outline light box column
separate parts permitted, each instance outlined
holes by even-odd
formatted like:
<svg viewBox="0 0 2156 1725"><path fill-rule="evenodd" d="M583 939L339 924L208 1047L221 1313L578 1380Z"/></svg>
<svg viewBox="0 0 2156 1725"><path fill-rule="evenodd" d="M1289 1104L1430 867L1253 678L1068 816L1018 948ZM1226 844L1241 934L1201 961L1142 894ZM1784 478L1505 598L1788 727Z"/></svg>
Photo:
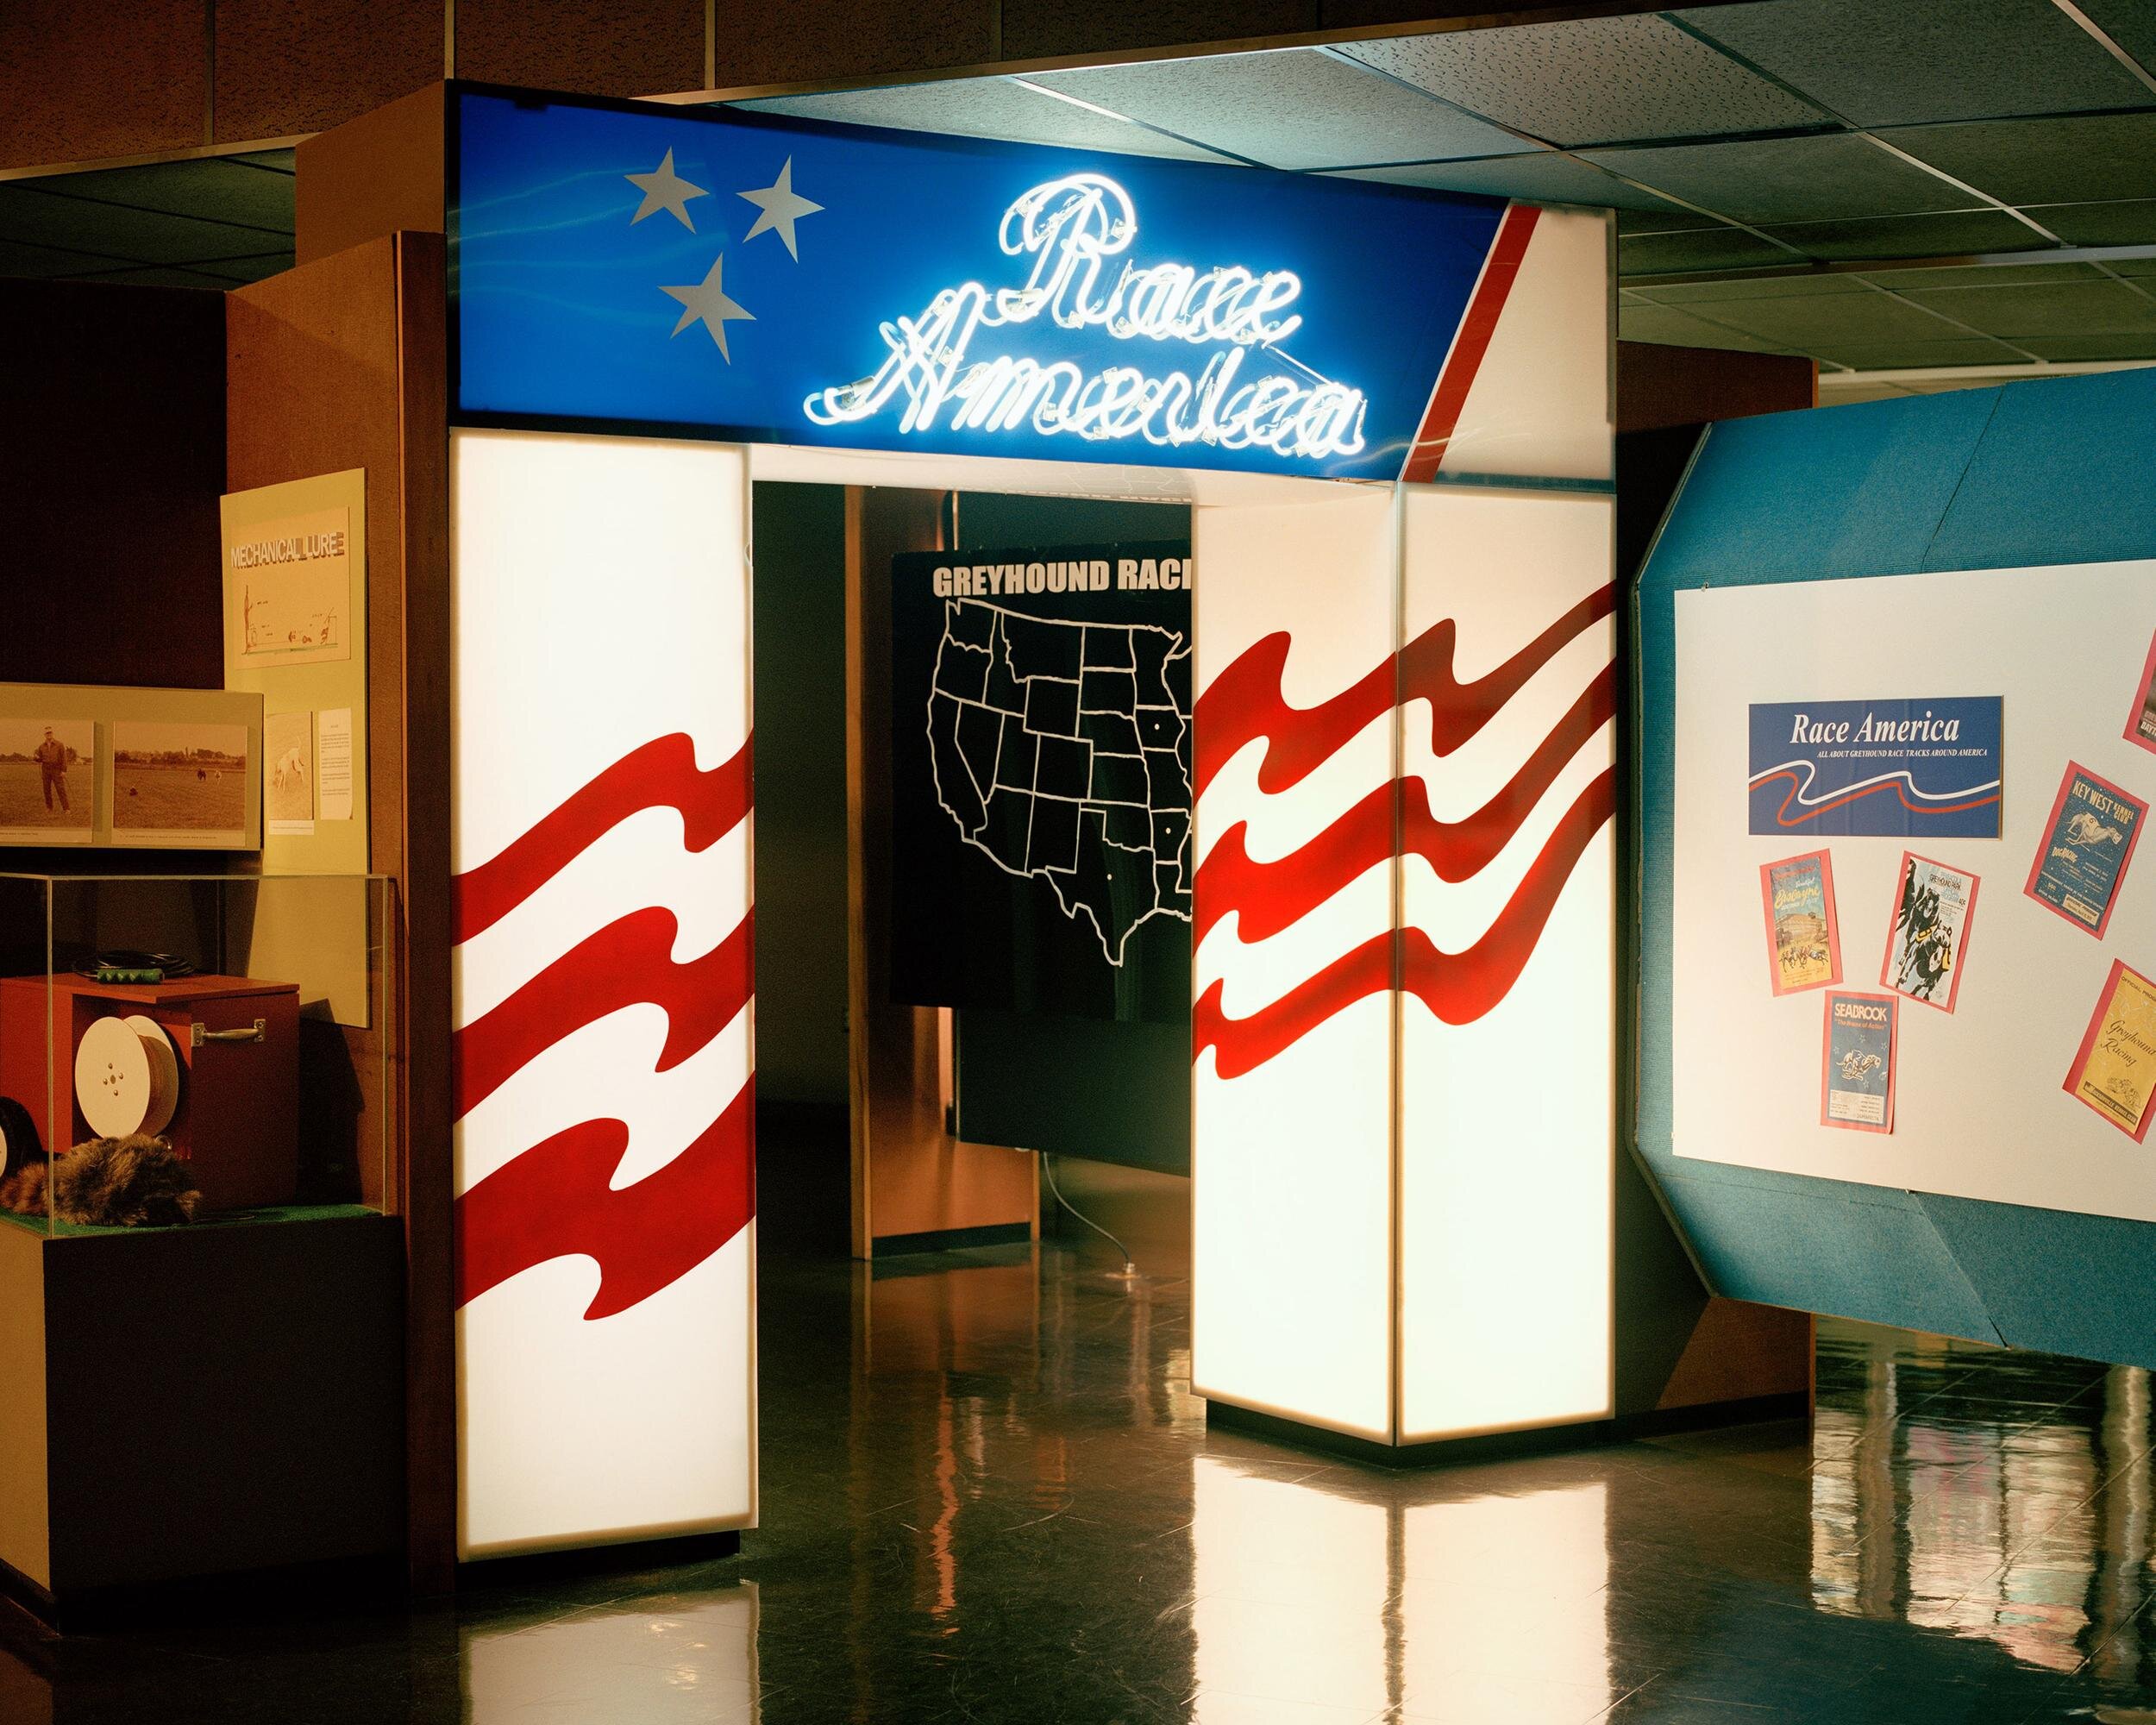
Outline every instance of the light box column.
<svg viewBox="0 0 2156 1725"><path fill-rule="evenodd" d="M454 1015L461 1558L743 1527L755 1520L753 1076L747 471L742 451L715 444L468 430L452 434Z"/></svg>

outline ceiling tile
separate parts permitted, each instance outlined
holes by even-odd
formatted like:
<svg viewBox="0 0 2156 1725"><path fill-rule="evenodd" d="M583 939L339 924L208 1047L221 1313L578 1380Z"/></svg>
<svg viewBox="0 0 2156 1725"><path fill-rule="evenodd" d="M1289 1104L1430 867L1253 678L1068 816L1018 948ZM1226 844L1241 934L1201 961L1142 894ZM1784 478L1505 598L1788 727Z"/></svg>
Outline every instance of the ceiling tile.
<svg viewBox="0 0 2156 1725"><path fill-rule="evenodd" d="M2026 206L2028 214L2069 244L2095 246L2128 245L2156 243L2156 199L2131 199L2109 202Z"/></svg>
<svg viewBox="0 0 2156 1725"><path fill-rule="evenodd" d="M2156 258L2145 257L2137 259L2120 260L2109 262L2106 267L2116 274L2135 278L2156 276Z"/></svg>
<svg viewBox="0 0 2156 1725"><path fill-rule="evenodd" d="M1665 204L1659 210L1639 212L1620 208L1619 226L1620 235L1657 234L1717 229L1724 225L1714 218L1669 204Z"/></svg>
<svg viewBox="0 0 2156 1725"><path fill-rule="evenodd" d="M1983 210L1942 214L1780 225L1765 230L1810 256L1825 260L1939 257L2034 249L2049 245L2042 237L2002 210Z"/></svg>
<svg viewBox="0 0 2156 1725"><path fill-rule="evenodd" d="M1646 275L1797 262L1793 253L1734 228L1718 228L1706 230L1620 236L1619 265L1620 276Z"/></svg>
<svg viewBox="0 0 2156 1725"><path fill-rule="evenodd" d="M2145 68L2156 73L2156 9L2145 0L2076 0L2080 9Z"/></svg>
<svg viewBox="0 0 2156 1725"><path fill-rule="evenodd" d="M1862 277L1827 274L1800 268L1798 273L1774 276L1739 277L1727 280L1696 282L1634 289L1657 303L1677 304L1700 301L1833 295L1869 292Z"/></svg>
<svg viewBox="0 0 2156 1725"><path fill-rule="evenodd" d="M1657 16L1632 16L1531 27L1463 31L1355 44L1346 53L1463 107L1559 145L1753 131L1821 123L1819 111Z"/></svg>
<svg viewBox="0 0 2156 1725"><path fill-rule="evenodd" d="M1996 365L2027 365L2026 354L2003 343L1972 336L1919 342L1879 342L1825 341L1819 345L1819 357L1858 370L1879 370L1939 366Z"/></svg>
<svg viewBox="0 0 2156 1725"><path fill-rule="evenodd" d="M1868 126L2156 104L2156 97L2049 0L1776 0L1776 3L1705 8L1678 14L1689 25L1858 124Z"/></svg>
<svg viewBox="0 0 2156 1725"><path fill-rule="evenodd" d="M1294 49L1028 75L1034 81L1233 154L1275 166L1295 168L1344 167L1514 154L1533 147L1498 128L1459 114L1367 68L1313 50Z"/></svg>
<svg viewBox="0 0 2156 1725"><path fill-rule="evenodd" d="M2021 343L2042 359L2056 362L2156 359L2156 331L2123 334L2039 336Z"/></svg>
<svg viewBox="0 0 2156 1725"><path fill-rule="evenodd" d="M1619 335L1621 340L1759 352L1777 352L1784 349L1749 333L1724 326L1675 307L1627 304L1620 305Z"/></svg>
<svg viewBox="0 0 2156 1725"><path fill-rule="evenodd" d="M2008 338L2050 335L2119 335L2156 330L2156 300L2116 281L2098 279L2044 285L2014 285L1913 290L1908 298L1984 332Z"/></svg>
<svg viewBox="0 0 2156 1725"><path fill-rule="evenodd" d="M44 278L60 278L114 267L115 260L110 257L22 243L10 238L0 238L0 276Z"/></svg>
<svg viewBox="0 0 2156 1725"><path fill-rule="evenodd" d="M55 181L0 182L0 233L36 244L103 254L148 264L177 264L200 258L266 249L279 238L254 229L52 193L41 188Z"/></svg>
<svg viewBox="0 0 2156 1725"><path fill-rule="evenodd" d="M2019 205L2156 198L2156 113L2084 116L2049 120L2001 121L1895 129L1884 135L1894 146L2003 202Z"/></svg>
<svg viewBox="0 0 2156 1725"><path fill-rule="evenodd" d="M287 236L294 231L295 179L222 159L210 158L51 177L31 182L59 194L105 203L229 223Z"/></svg>
<svg viewBox="0 0 2156 1725"><path fill-rule="evenodd" d="M111 284L185 287L222 291L238 284L234 279L207 273L166 267L145 267L103 273L88 279Z"/></svg>
<svg viewBox="0 0 2156 1725"><path fill-rule="evenodd" d="M1346 177L1395 184L1513 197L1534 201L1686 213L1654 194L1627 185L1591 166L1557 153L1539 153L1473 161L1421 164L1351 170Z"/></svg>
<svg viewBox="0 0 2156 1725"><path fill-rule="evenodd" d="M1827 376L1821 376L1819 405L1824 407L1857 405L1889 398L1905 398L1911 392L1898 384L1883 383L1828 386Z"/></svg>
<svg viewBox="0 0 2156 1725"><path fill-rule="evenodd" d="M1968 195L1857 136L1843 135L1583 152L1588 160L1717 214L1758 224L1964 209L1974 202Z"/></svg>
<svg viewBox="0 0 2156 1725"><path fill-rule="evenodd" d="M1929 312L1868 288L1854 295L1836 294L1717 301L1708 310L1694 304L1686 310L1746 331L1779 346L1812 351L1827 342L1865 343L1935 342L1956 334Z"/></svg>
<svg viewBox="0 0 2156 1725"><path fill-rule="evenodd" d="M1208 161L1226 160L1199 147L1075 106L1004 78L975 78L754 101L735 104L748 109L846 122Z"/></svg>
<svg viewBox="0 0 2156 1725"><path fill-rule="evenodd" d="M2028 283L2044 284L2064 281L2100 279L2101 272L2089 263L2069 262L2051 264L2035 263L2000 266L1965 265L1953 267L1890 269L1882 271L1865 278L1894 292L1920 288L1996 286Z"/></svg>

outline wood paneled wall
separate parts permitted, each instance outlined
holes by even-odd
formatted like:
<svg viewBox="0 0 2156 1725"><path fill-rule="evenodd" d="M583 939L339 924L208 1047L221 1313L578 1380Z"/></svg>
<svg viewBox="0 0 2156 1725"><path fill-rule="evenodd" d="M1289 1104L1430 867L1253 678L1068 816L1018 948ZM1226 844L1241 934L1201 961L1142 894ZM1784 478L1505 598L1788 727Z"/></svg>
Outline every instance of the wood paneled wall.
<svg viewBox="0 0 2156 1725"><path fill-rule="evenodd" d="M360 466L367 472L370 826L373 869L395 880L401 969L395 992L403 1057L392 1068L387 1106L398 1128L381 1202L405 1220L409 1552L416 1588L444 1591L453 1577L455 1490L454 1327L451 1267L448 953L448 645L445 250L441 235L396 233L234 292L228 299L228 479L236 490Z"/></svg>

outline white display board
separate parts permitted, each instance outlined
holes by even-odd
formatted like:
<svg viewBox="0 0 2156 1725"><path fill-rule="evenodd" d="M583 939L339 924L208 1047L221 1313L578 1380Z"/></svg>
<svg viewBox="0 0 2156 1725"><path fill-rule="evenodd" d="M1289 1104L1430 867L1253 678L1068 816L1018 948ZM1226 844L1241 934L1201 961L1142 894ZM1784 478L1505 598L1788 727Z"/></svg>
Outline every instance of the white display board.
<svg viewBox="0 0 2156 1725"><path fill-rule="evenodd" d="M1688 1157L1908 1190L2156 1221L2156 1144L2144 1148L2063 1088L2114 960L2156 973L2156 850L2138 847L2101 940L2023 894L2070 759L2142 800L2156 800L2156 756L2123 738L2156 626L2156 561L2133 561L1680 592L1676 599L1673 1076L1675 1153ZM1750 836L1747 831L1747 715L1752 703L1965 696L2003 698L2003 805L1999 839ZM1772 994L1760 892L1761 864L1821 847L1832 854L1845 988L1878 992L1905 848L1976 874L1981 881L1953 1013L1903 1001L1893 1129L1889 1134L1827 1128L1820 1123L1823 990Z"/></svg>

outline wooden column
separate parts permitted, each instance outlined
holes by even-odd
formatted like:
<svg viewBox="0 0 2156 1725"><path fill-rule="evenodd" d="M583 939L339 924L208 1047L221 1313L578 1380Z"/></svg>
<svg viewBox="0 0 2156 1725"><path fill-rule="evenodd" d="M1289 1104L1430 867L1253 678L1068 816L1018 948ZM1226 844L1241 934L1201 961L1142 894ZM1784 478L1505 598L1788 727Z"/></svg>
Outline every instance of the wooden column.
<svg viewBox="0 0 2156 1725"><path fill-rule="evenodd" d="M943 493L849 486L846 504L846 566L849 953L849 1079L851 1129L851 1245L856 1258L872 1258L880 1239L1025 1223L1037 1237L1035 1162L1021 1151L958 1141L946 1129L946 1106L952 1094L950 1010L892 1003L890 988L891 856L891 561L898 553L942 549Z"/></svg>
<svg viewBox="0 0 2156 1725"><path fill-rule="evenodd" d="M392 1140L387 1168L366 1176L365 1196L404 1220L406 1251L407 1548L415 1591L445 1591L453 1581L455 1518L455 1393L451 1263L448 954L447 350L444 240L438 234L389 235L233 292L227 300L228 486L241 490L355 467L367 469L368 568L370 868L395 880L400 971L391 985L402 1048L389 1076ZM381 1027L348 1036L379 1038Z"/></svg>

